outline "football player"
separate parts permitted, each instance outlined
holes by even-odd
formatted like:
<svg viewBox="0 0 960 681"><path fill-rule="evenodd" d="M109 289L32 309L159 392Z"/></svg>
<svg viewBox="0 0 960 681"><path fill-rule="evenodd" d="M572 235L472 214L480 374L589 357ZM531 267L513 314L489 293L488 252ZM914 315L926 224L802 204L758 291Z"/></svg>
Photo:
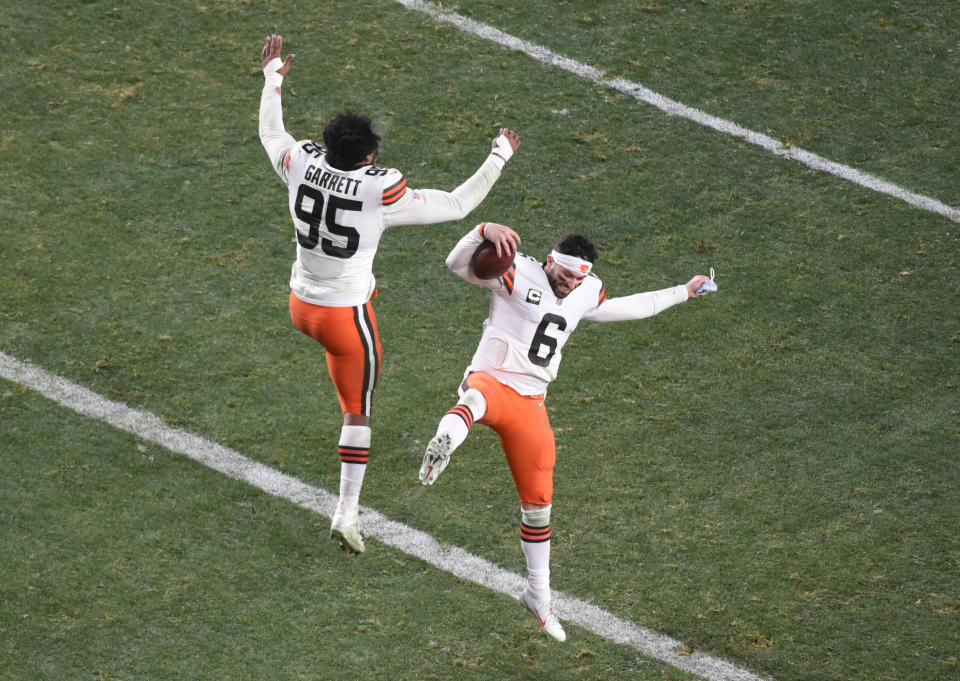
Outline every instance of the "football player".
<svg viewBox="0 0 960 681"><path fill-rule="evenodd" d="M520 142L516 133L504 127L493 140L491 151L476 173L451 192L432 189L411 189L400 171L374 165L381 138L373 131L370 117L342 111L325 126L322 143L308 139L297 141L283 128L280 87L295 55L281 59L282 36L268 36L260 54L265 79L259 109L259 136L272 165L288 189L288 202L296 233L297 253L290 280L289 310L295 327L325 347L327 364L344 415L339 441L341 468L339 496L331 527L331 535L347 552L360 553L364 548L358 520L359 498L371 446L370 416L381 364L381 345L371 299L377 294L372 266L382 232L389 227L461 220L484 199Z"/></svg>
<svg viewBox="0 0 960 681"><path fill-rule="evenodd" d="M520 538L528 575L527 587L518 600L535 615L542 630L556 640L565 641L565 631L552 610L549 582L550 524L555 458L555 441L544 404L547 387L556 376L565 343L581 320L608 322L647 318L698 295L708 277L699 274L686 283L665 289L608 299L602 282L592 271L598 250L588 238L574 234L563 236L543 262L516 252L521 237L510 227L484 222L464 236L446 258L447 267L466 281L490 289L492 299L488 318L484 321L481 340L459 386L459 401L441 418L436 434L428 444L418 476L424 485L433 484L448 464L453 451L464 442L475 421L488 426L498 434L517 490L520 504ZM516 257L506 273L495 279L478 279L470 270L471 255L485 238Z"/></svg>

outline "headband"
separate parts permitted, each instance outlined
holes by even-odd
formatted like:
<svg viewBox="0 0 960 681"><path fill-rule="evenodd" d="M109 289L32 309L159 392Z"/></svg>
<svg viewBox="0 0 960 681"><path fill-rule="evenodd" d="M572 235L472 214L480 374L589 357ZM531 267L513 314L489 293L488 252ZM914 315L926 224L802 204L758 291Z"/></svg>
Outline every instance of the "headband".
<svg viewBox="0 0 960 681"><path fill-rule="evenodd" d="M589 274L592 268L592 263L575 256L556 252L556 250L551 250L550 255L555 262L562 267L575 273L580 274L585 276Z"/></svg>

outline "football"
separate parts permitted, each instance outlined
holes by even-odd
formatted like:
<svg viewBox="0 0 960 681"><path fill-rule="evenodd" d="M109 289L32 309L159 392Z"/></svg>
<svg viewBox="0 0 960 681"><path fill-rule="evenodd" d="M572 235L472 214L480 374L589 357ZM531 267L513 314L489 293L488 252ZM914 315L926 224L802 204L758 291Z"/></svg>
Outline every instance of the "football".
<svg viewBox="0 0 960 681"><path fill-rule="evenodd" d="M474 275L480 279L493 279L501 275L508 270L514 259L514 255L504 253L498 257L495 243L485 239L473 253L470 263L470 267Z"/></svg>

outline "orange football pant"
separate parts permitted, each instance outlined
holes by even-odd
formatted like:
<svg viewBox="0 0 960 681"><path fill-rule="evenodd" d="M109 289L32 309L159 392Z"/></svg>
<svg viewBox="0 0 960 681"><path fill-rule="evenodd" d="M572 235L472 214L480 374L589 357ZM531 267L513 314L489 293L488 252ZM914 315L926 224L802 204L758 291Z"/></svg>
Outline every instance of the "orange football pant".
<svg viewBox="0 0 960 681"><path fill-rule="evenodd" d="M382 350L371 300L357 307L332 307L315 305L302 301L291 292L289 306L291 318L296 328L319 342L326 349L326 360L329 372L335 386L343 413L370 415L372 411L373 395L378 380L382 357Z"/></svg>
<svg viewBox="0 0 960 681"><path fill-rule="evenodd" d="M466 386L477 390L483 394L487 405L487 412L478 422L490 427L498 434L517 489L520 502L539 505L552 504L553 474L556 458L555 440L544 404L544 395L524 396L484 372L473 372L465 380Z"/></svg>

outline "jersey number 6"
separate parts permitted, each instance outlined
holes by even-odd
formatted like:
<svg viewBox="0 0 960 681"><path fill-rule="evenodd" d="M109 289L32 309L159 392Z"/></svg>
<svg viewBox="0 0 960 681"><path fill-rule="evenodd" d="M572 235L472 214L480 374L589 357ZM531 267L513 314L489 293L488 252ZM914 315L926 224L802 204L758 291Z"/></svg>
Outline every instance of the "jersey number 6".
<svg viewBox="0 0 960 681"><path fill-rule="evenodd" d="M546 331L551 324L555 325L560 332L566 328L567 322L563 317L548 312L542 319L536 331L528 352L528 358L533 364L543 367L548 366L557 349L558 339L546 334ZM547 353L544 357L540 355L542 348L546 348Z"/></svg>
<svg viewBox="0 0 960 681"><path fill-rule="evenodd" d="M295 201L295 211L298 218L309 227L306 235L297 228L297 240L301 247L311 250L317 247L318 243L325 254L339 258L349 258L355 254L359 245L359 232L354 228L336 224L337 210L359 211L362 207L362 202L331 195L326 202L326 212L324 216L324 194L311 186L301 184ZM320 239L320 224L325 224L327 231L332 234L345 237L347 241L346 246L339 246L326 237ZM311 207L309 211L304 209L304 198L311 199Z"/></svg>

